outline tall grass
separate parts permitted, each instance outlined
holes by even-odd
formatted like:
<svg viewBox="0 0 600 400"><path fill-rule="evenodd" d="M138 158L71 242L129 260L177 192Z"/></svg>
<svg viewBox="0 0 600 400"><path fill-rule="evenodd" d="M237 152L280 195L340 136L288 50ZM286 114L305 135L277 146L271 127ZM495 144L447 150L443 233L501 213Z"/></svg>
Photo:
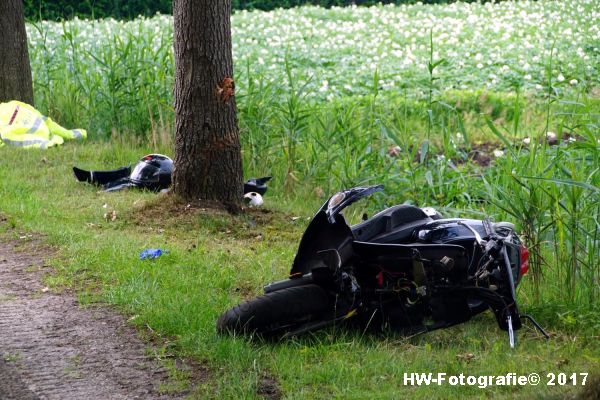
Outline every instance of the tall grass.
<svg viewBox="0 0 600 400"><path fill-rule="evenodd" d="M495 168L489 169L486 174L487 197L491 203L501 210L500 215L517 220L531 249L531 269L536 300L559 299L564 303L593 305L598 300L600 280L600 245L599 238L600 170L599 114L591 108L590 100L584 97L584 101L579 103L567 102L573 106L570 113L550 114L548 121L567 118L568 124L557 124L565 129L558 134L577 136L576 142L550 146L545 140L540 143L534 140L527 146L513 147L506 157L498 161ZM503 135L495 127L491 126L497 135Z"/></svg>
<svg viewBox="0 0 600 400"><path fill-rule="evenodd" d="M174 77L172 43L172 33L149 30L142 24L131 24L133 29L122 28L106 37L97 37L92 46L82 40L78 24L62 22L60 36L48 35L48 23L40 22L32 25L42 39L37 47L30 48L31 65L38 66L34 71L34 86L36 106L65 125L86 126L94 138L109 138L116 132L139 138L152 138L165 137L165 131L172 133L173 112L172 105L172 90ZM100 23L91 20L92 25Z"/></svg>
<svg viewBox="0 0 600 400"><path fill-rule="evenodd" d="M376 198L373 206L381 207L399 202L437 206L450 215L490 216L516 222L531 249L532 294L537 302L550 299L565 303L592 304L598 300L599 248L599 148L598 141L600 102L593 94L595 89L582 84L574 86L555 81L557 49L552 43L543 75L545 97L532 96L516 79L513 93L443 88L438 77L453 66L438 54L433 27L429 32L427 68L394 91L385 87L378 67L373 72L371 82L362 93L341 97L323 96L315 91L316 75L308 68L301 68L293 61L297 55L289 52L279 61L284 72L280 82L274 82L257 60L246 59L244 66L237 65L236 86L244 161L248 174L275 176L273 185L290 199L297 197L319 197L343 187L386 183L386 196ZM117 23L108 37L94 39L95 47L78 38L85 34L76 23L62 23L59 37L48 34L49 24L42 22L33 25L40 39L31 52L35 78L36 105L64 125L87 127L95 138L110 138L146 144L149 150L169 146L173 135L172 87L173 83L172 27L162 31L148 19L133 23ZM576 136L578 141L553 147L537 140L553 129L561 137ZM482 151L492 158L491 166L483 169L477 158ZM504 156L494 159L487 146L504 150ZM588 83L590 74L584 70L579 81ZM531 136L531 145L522 146L521 138Z"/></svg>

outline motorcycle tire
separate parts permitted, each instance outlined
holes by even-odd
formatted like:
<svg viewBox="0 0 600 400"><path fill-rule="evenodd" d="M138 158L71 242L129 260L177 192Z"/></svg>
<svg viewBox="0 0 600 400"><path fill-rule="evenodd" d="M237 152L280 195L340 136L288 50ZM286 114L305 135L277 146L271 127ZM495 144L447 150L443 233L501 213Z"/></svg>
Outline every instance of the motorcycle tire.
<svg viewBox="0 0 600 400"><path fill-rule="evenodd" d="M325 290L318 285L311 284L287 288L266 294L240 304L222 314L217 321L217 332L222 333L229 333L246 335L255 334L262 336L274 336L283 333L326 314L332 310L330 298Z"/></svg>

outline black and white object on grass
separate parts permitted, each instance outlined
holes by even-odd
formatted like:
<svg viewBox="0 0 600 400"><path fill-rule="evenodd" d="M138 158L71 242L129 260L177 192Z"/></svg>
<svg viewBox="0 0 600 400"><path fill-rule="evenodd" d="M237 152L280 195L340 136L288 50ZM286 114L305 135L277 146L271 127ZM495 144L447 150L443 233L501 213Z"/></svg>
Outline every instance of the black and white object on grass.
<svg viewBox="0 0 600 400"><path fill-rule="evenodd" d="M249 192L244 195L244 203L249 206L252 207L258 207L262 206L264 202L262 197L259 193L255 192Z"/></svg>
<svg viewBox="0 0 600 400"><path fill-rule="evenodd" d="M267 190L267 186L266 183L273 177L269 176L259 178L251 178L247 180L244 184L244 194L254 192L259 194L264 195Z"/></svg>

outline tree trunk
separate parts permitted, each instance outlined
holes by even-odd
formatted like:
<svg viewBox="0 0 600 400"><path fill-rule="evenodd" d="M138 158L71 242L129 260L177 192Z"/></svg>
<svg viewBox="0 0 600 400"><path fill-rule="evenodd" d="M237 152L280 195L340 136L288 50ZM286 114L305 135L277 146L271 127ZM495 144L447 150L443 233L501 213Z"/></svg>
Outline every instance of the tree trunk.
<svg viewBox="0 0 600 400"><path fill-rule="evenodd" d="M174 173L173 180L175 194L187 200L207 200L220 202L227 207L236 207L240 204L243 192L241 152L234 94L230 17L231 13L231 0L173 0L174 26L175 82L174 90L176 127Z"/></svg>
<svg viewBox="0 0 600 400"><path fill-rule="evenodd" d="M24 15L23 0L0 0L0 102L4 102L12 100L19 100L29 104L33 105L33 94L31 69L29 61L27 38L25 26Z"/></svg>

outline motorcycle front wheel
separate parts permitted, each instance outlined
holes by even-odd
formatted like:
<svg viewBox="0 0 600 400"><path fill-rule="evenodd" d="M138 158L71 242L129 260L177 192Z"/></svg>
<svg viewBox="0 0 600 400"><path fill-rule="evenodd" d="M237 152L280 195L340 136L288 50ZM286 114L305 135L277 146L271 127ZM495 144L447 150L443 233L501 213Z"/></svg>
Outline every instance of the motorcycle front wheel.
<svg viewBox="0 0 600 400"><path fill-rule="evenodd" d="M229 333L246 335L255 334L262 336L276 336L292 330L306 323L317 320L332 310L330 298L325 290L318 285L310 284L287 288L266 294L240 304L222 314L217 321L217 332L222 333Z"/></svg>

